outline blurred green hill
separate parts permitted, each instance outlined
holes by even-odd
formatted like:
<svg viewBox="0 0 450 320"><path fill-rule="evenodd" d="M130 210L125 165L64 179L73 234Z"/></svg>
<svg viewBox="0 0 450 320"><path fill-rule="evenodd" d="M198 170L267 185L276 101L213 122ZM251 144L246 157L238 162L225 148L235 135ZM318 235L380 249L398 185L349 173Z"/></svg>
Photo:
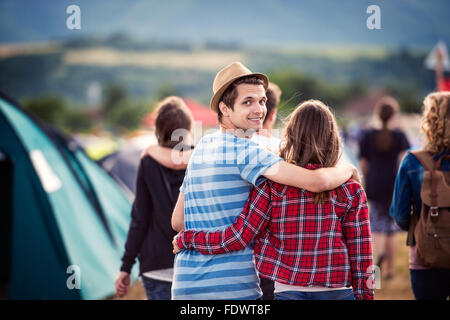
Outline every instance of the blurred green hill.
<svg viewBox="0 0 450 320"><path fill-rule="evenodd" d="M184 0L163 1L155 0L76 1L81 10L81 30L68 30L66 26L66 8L74 2L69 0L52 1L1 0L0 5L0 89L18 100L49 96L60 96L73 108L95 107L99 105L102 89L111 84L122 86L129 96L127 104L158 99L167 87L181 95L192 97L207 105L211 96L211 84L218 69L238 59L254 70L267 73L284 87L283 104L288 112L299 100L311 97L325 100L338 110L349 98L380 87L400 97L405 111L419 111L421 98L435 87L433 72L425 69L423 63L425 55L439 39L450 44L450 29L448 25L449 0L380 0L375 3L381 7L382 30L369 30L366 26L367 8L374 1L364 0L335 0L307 1L282 0L228 1Z"/></svg>
<svg viewBox="0 0 450 320"><path fill-rule="evenodd" d="M34 47L29 45L0 45L0 89L18 100L43 95L61 95L72 104L83 106L94 104L90 99L89 93L93 86L105 87L109 82L122 85L132 99L158 99L158 92L169 86L181 95L195 98L207 105L212 94L211 87L216 71L235 60L241 61L254 70L267 73L275 81L280 83L284 92L283 98L294 104L305 98L323 99L338 109L351 96L364 93L364 88L389 88L400 94L407 94L418 101L429 91L434 89L434 73L425 69L423 62L427 51L414 49L391 49L326 46L275 49L267 48L225 47L210 43L204 46L194 48L184 46L182 42L177 46L173 43L145 43L123 35L100 39L84 38Z"/></svg>

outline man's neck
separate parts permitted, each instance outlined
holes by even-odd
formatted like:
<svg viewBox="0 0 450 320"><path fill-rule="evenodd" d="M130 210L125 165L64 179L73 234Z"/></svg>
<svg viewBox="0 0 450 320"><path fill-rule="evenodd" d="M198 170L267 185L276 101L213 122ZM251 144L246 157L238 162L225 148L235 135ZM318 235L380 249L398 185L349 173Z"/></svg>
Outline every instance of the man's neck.
<svg viewBox="0 0 450 320"><path fill-rule="evenodd" d="M265 136L269 138L271 137L271 130L270 126L263 126L263 128L257 131L257 134Z"/></svg>
<svg viewBox="0 0 450 320"><path fill-rule="evenodd" d="M237 128L229 128L225 125L221 124L220 127L221 132L224 133L230 133L240 138L245 138L249 139L253 136L256 131L251 129L246 130Z"/></svg>

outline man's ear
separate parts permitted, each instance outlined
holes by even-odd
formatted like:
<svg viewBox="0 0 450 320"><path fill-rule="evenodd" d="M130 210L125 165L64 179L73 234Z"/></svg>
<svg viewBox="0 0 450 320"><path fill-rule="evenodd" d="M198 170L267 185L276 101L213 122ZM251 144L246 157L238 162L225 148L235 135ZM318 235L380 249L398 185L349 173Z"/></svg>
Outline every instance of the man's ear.
<svg viewBox="0 0 450 320"><path fill-rule="evenodd" d="M219 108L223 116L228 117L230 112L230 108L222 101L219 104Z"/></svg>

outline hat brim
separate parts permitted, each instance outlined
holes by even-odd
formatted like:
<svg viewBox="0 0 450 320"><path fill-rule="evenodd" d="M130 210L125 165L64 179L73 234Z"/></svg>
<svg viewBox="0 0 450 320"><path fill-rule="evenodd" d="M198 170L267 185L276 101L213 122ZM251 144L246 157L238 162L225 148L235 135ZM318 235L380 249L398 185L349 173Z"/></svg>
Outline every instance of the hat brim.
<svg viewBox="0 0 450 320"><path fill-rule="evenodd" d="M219 103L221 98L223 94L226 90L232 83L238 79L245 77L252 76L258 77L260 79L264 82L264 88L267 89L269 84L269 82L268 78L265 74L259 73L251 73L249 74L242 75L231 79L222 86L213 96L211 100L210 105L211 110L217 113L218 113L219 109Z"/></svg>

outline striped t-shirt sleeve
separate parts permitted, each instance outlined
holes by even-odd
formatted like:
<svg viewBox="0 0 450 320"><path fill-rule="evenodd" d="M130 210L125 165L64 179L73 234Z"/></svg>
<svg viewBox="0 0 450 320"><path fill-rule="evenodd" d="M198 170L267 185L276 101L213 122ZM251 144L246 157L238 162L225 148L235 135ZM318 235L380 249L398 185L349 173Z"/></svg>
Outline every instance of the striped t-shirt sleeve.
<svg viewBox="0 0 450 320"><path fill-rule="evenodd" d="M238 139L240 143L237 143L237 167L242 178L247 181L256 186L263 182L266 178L262 176L265 171L278 162L282 160L281 158L267 149L248 139Z"/></svg>
<svg viewBox="0 0 450 320"><path fill-rule="evenodd" d="M186 186L188 173L188 169L186 169L184 178L182 184L179 189L180 193L185 194L186 194Z"/></svg>

